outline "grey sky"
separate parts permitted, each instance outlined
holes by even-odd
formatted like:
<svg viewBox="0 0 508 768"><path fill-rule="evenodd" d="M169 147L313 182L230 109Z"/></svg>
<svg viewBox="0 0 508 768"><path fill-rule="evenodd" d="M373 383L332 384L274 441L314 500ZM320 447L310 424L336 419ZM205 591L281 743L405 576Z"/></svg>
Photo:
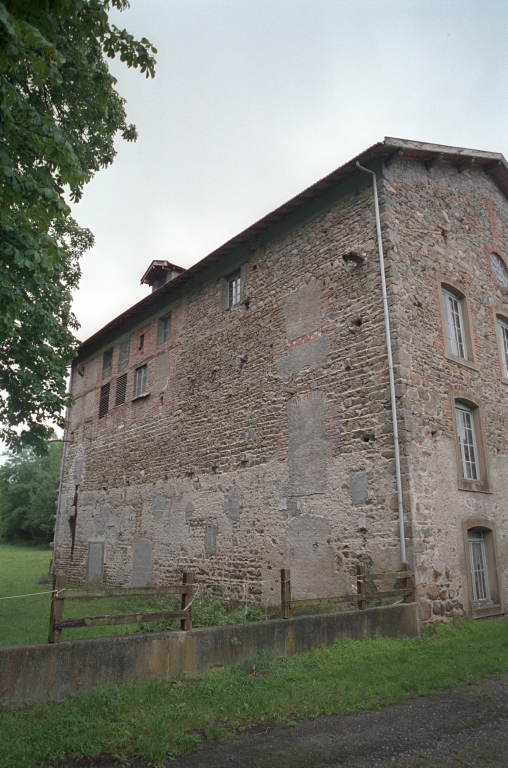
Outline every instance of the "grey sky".
<svg viewBox="0 0 508 768"><path fill-rule="evenodd" d="M82 326L79 336L83 340L150 291L138 281L152 259L166 258L186 268L256 220L385 135L501 152L507 157L508 79L507 47L508 3L502 0L131 0L132 8L119 16L119 24L138 36L147 36L158 49L157 77L152 81L115 63L111 65L121 94L126 98L129 121L137 124L140 137L135 145L118 142L119 152L112 168L98 174L73 212L80 223L95 232L96 246L83 258L81 287L75 298L75 311Z"/></svg>

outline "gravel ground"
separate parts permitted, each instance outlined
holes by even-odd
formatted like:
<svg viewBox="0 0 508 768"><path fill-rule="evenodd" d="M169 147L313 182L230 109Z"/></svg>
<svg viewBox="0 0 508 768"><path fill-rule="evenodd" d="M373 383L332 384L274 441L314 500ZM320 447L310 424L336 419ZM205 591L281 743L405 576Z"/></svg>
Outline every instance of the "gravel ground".
<svg viewBox="0 0 508 768"><path fill-rule="evenodd" d="M407 704L387 707L377 711L368 711L358 715L330 716L318 721L307 721L288 728L273 727L252 729L242 736L224 743L206 744L202 750L166 763L169 768L343 768L376 768L383 765L399 768L508 768L508 677L485 681L479 685L445 691L439 695L410 700ZM89 762L67 762L66 768L84 768L92 765L110 768L118 764L107 761ZM145 768L144 764L132 763L134 768Z"/></svg>

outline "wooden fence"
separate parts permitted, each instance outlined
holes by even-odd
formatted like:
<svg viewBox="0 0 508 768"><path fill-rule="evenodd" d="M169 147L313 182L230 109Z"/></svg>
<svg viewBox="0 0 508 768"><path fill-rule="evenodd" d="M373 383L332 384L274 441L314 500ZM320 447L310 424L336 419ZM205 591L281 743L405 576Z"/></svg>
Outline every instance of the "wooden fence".
<svg viewBox="0 0 508 768"><path fill-rule="evenodd" d="M107 626L179 619L181 623L181 630L190 630L192 626L192 604L194 593L194 573L184 571L181 585L172 585L155 588L109 588L67 589L65 575L55 575L54 580L50 614L49 637L47 642L54 643L60 642L62 631L69 628L100 626ZM166 611L126 614L82 617L63 619L65 601L71 599L86 599L130 597L167 596L170 595L182 595L180 611Z"/></svg>
<svg viewBox="0 0 508 768"><path fill-rule="evenodd" d="M299 608L316 607L337 604L343 602L356 602L359 610L365 609L368 602L384 598L400 597L405 602L413 602L414 592L409 563L403 562L401 571L369 574L366 573L365 566L357 564L357 594L348 594L323 598L316 598L297 600L292 600L291 595L290 569L281 569L281 606L282 618L289 620L292 616L292 608ZM383 591L367 592L367 582L388 578L396 580L401 579L403 583L402 588Z"/></svg>

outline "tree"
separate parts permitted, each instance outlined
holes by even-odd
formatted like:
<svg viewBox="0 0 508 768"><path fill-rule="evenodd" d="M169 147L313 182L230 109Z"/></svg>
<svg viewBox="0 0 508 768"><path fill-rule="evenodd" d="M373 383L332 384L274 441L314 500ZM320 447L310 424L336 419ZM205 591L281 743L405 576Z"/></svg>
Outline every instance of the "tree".
<svg viewBox="0 0 508 768"><path fill-rule="evenodd" d="M110 74L106 59L119 55L128 67L138 68L148 76L154 76L154 47L144 38L139 42L109 21L111 7L121 11L128 7L128 0L4 0L0 5L0 437L13 449L31 445L36 451L45 450L51 422L64 426L63 408L73 402L66 390L67 368L76 353L78 343L73 333L79 326L71 310L71 293L80 280L79 256L94 243L91 231L81 228L71 216L66 198L78 202L87 183L99 169L111 164L115 156L114 139L118 132L128 141L136 140L136 127L127 124L123 98L115 91L116 79Z"/></svg>
<svg viewBox="0 0 508 768"><path fill-rule="evenodd" d="M52 541L59 481L59 475L62 446L61 442L49 443L47 454L39 456L30 448L26 448L17 454L12 454L0 468L0 536L9 540L33 540L39 542L47 542Z"/></svg>

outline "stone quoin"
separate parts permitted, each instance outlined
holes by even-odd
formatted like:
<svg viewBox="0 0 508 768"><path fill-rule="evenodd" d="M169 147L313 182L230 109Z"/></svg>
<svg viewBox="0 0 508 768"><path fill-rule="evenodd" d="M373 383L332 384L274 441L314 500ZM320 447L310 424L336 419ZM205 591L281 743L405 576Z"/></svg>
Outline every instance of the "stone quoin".
<svg viewBox="0 0 508 768"><path fill-rule="evenodd" d="M393 430L372 177L356 168L356 161L376 172L391 328L400 449L405 542L423 620L502 614L507 597L508 528L508 166L501 154L386 138L271 213L185 271L167 261L153 261L142 279L153 291L82 344L72 367L71 388L76 403L69 411L54 549L54 568L72 578L133 586L178 581L183 570L195 570L197 582L220 588L227 597L272 605L280 600L279 568L290 568L293 599L323 597L352 591L359 562L370 572L399 571L401 564Z"/></svg>

